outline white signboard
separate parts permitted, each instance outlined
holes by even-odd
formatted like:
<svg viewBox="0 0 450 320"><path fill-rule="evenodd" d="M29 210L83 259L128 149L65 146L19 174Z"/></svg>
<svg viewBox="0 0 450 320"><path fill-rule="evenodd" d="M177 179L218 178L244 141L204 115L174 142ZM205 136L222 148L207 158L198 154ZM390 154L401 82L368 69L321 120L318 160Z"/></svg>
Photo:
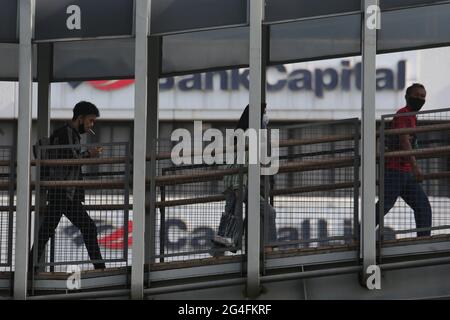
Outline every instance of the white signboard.
<svg viewBox="0 0 450 320"><path fill-rule="evenodd" d="M293 121L338 119L360 117L361 109L360 58L356 57L286 65L268 68L268 89L267 93L268 113L271 120L286 120ZM222 120L234 120L239 117L249 98L248 85L248 70L241 69L161 79L160 86L160 119L165 120L201 120L205 121ZM415 82L422 82L426 87L428 92L427 103L423 110L448 107L448 92L450 92L450 82L446 71L450 69L450 48L435 49L380 55L377 60L377 117L387 113L392 113L405 105L404 96L406 87ZM63 83L52 84L52 118L64 119L71 118L73 106L80 100L93 101L100 109L102 119L134 119L134 87L133 80L112 80ZM0 83L0 118L8 118L17 117L17 84ZM33 114L36 118L36 90L35 88Z"/></svg>

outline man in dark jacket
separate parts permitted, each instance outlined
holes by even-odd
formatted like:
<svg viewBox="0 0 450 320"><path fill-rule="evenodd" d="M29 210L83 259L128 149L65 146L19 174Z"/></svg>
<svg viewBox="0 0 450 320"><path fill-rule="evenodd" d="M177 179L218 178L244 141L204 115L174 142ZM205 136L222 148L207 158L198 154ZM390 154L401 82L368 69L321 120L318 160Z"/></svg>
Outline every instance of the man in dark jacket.
<svg viewBox="0 0 450 320"><path fill-rule="evenodd" d="M38 236L38 252L37 261L41 260L47 242L53 236L63 214L79 229L83 237L86 248L91 260L93 260L95 269L101 269L105 268L105 264L101 262L102 258L97 239L97 229L95 224L85 209L83 204L85 200L84 189L77 187L65 187L61 188L49 188L47 197L48 203L47 207L43 214L42 221ZM89 102L82 101L76 104L73 110L73 118L62 127L54 131L50 138L50 145L68 145L67 148L48 149L48 158L53 159L71 159L94 158L98 156L101 152L101 148L96 148L83 152L81 150L80 143L81 135L91 130L96 120L99 115L99 111L95 105ZM58 180L62 181L73 180L83 180L81 165L60 165L62 166L49 167L51 180Z"/></svg>

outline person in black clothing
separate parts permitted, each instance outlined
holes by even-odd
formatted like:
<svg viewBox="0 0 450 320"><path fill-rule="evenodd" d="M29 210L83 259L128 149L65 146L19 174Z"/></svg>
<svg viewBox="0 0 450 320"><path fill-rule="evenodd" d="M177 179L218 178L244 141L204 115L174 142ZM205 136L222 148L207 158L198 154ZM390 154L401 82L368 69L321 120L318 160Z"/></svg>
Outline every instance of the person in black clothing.
<svg viewBox="0 0 450 320"><path fill-rule="evenodd" d="M225 211L221 217L217 233L211 240L212 246L210 253L213 257L223 256L225 252L222 248L234 248L230 250L236 253L236 248L240 246L243 230L239 226L242 217L241 206L239 206L239 200L240 184L242 182L244 203L247 203L247 174L244 174L241 182L238 174L234 175L229 175L224 177L224 184L226 188L224 192L225 198ZM265 199L265 193L264 178L261 179L260 200L261 228L264 233L265 251L269 252L273 251L275 247L270 245L277 241L276 218L276 211ZM249 127L249 105L246 106L236 126L235 130L247 131ZM266 103L261 103L261 129L267 129L268 119L266 116ZM239 168L243 166L239 164L232 164L227 168ZM264 219L267 219L267 229L265 229ZM248 158L248 151L245 157Z"/></svg>
<svg viewBox="0 0 450 320"><path fill-rule="evenodd" d="M91 260L93 260L95 269L101 269L105 268L105 264L101 262L102 258L97 239L97 227L85 209L83 204L85 200L84 189L77 187L65 187L56 189L52 188L48 190L47 197L48 203L47 207L44 211L38 237L38 248L37 261L41 260L46 245L49 239L53 236L63 214L79 229L83 237L87 251ZM101 152L101 147L95 148L82 152L80 145L81 134L90 131L99 115L99 111L95 105L89 102L81 101L74 106L73 113L73 118L62 127L54 131L50 138L50 145L71 145L67 148L48 149L48 159L70 159L93 158L97 157ZM51 180L83 180L81 165L46 167L51 171L49 175ZM31 253L30 262L33 257L33 248Z"/></svg>

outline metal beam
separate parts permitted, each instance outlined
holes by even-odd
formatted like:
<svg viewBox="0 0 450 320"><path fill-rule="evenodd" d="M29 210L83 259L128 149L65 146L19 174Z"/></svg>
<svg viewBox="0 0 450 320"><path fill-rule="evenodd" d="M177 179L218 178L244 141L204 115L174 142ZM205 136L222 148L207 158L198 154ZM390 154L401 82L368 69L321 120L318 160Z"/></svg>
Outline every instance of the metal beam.
<svg viewBox="0 0 450 320"><path fill-rule="evenodd" d="M151 0L136 0L136 9L135 66L135 108L134 131L133 184L133 235L132 258L131 291L131 295L132 299L143 299L144 277L145 249L145 188L146 166L147 114L147 88L148 66L148 38L150 19L150 12Z"/></svg>
<svg viewBox="0 0 450 320"><path fill-rule="evenodd" d="M376 265L376 247L375 224L376 171L376 122L375 111L376 81L376 69L377 19L373 25L374 11L371 11L378 6L378 0L364 0L364 16L362 30L362 77L363 81L362 88L362 181L362 238L362 251L364 274L369 265Z"/></svg>
<svg viewBox="0 0 450 320"><path fill-rule="evenodd" d="M14 288L14 298L24 300L27 295L27 275L29 244L29 237L28 232L29 228L30 190L30 151L31 143L30 138L31 134L32 104L32 55L33 51L32 46L33 20L34 0L24 0L19 2L20 8L20 27L19 36L20 40L19 49L19 100L17 162L17 187L16 236L15 259Z"/></svg>
<svg viewBox="0 0 450 320"><path fill-rule="evenodd" d="M269 61L270 51L270 27L264 24L262 28L261 41L261 102L267 103L267 65ZM261 266L261 270L260 274L265 276L267 263L266 262L266 256L264 252L265 245L268 239L266 235L268 231L269 225L267 217L268 217L268 206L264 204L263 208L263 212L260 212L260 216L264 217L262 221L260 233L260 239L261 243L260 246L262 259L260 259ZM262 195L267 203L270 203L270 178L266 175L259 179L263 179L264 190L259 191L264 193ZM268 133L265 141L261 141L261 143L266 143L266 147L270 155L271 149L270 138L270 133ZM261 211L261 204L260 209Z"/></svg>
<svg viewBox="0 0 450 320"><path fill-rule="evenodd" d="M257 297L260 292L260 193L259 132L261 125L261 110L262 82L263 78L262 71L262 22L264 15L264 4L263 0L251 0L250 3L250 94L249 123L249 129L257 131L257 159L256 164L249 164L248 177L249 177L248 190L248 205L249 207L247 220L248 225L247 254L247 295L252 298Z"/></svg>
<svg viewBox="0 0 450 320"><path fill-rule="evenodd" d="M37 67L38 89L37 105L38 111L37 127L38 139L49 136L50 132L50 112L51 82L53 61L52 44L50 43L41 43L37 45L37 54L38 60Z"/></svg>
<svg viewBox="0 0 450 320"><path fill-rule="evenodd" d="M219 280L213 279L201 282L193 282L175 285L166 285L155 288L150 288L145 290L145 295L148 296L162 294L178 293L186 291L208 289L214 289L222 287L238 286L245 283L246 279L240 277L236 278L232 278ZM333 268L328 268L298 272L291 272L261 277L261 283L267 283L280 282L304 279L310 279L356 273L361 271L361 266L347 266L339 267L337 266ZM58 294L30 297L30 300L57 299L82 299L108 297L122 296L126 296L129 291L125 289L109 290L93 292L76 293L68 294ZM380 265L381 269L386 271L401 270L409 268L418 268L445 265L450 263L450 257L443 257L445 258L426 259L414 261L408 261L384 264ZM377 297L380 298L384 295L382 289ZM238 290L235 295L239 297L242 291ZM358 290L356 294L359 294L361 299L361 291ZM423 270L417 270L417 272L423 274ZM436 275L436 273L431 272L430 275ZM213 292L210 297L215 297ZM62 283L66 280L60 280ZM389 295L388 291L385 295Z"/></svg>
<svg viewBox="0 0 450 320"><path fill-rule="evenodd" d="M156 186L157 164L156 157L158 150L159 116L159 108L158 104L159 100L159 77L161 66L161 37L150 37L148 49L149 54L148 77L148 103L147 108L148 112L147 125L147 158L151 158L147 165L146 173L149 184L147 191L147 201L149 204L146 214L146 226L145 243L148 247L145 252L146 255L145 260L148 265L153 262L156 249ZM148 275L148 282L150 282L150 269Z"/></svg>
<svg viewBox="0 0 450 320"><path fill-rule="evenodd" d="M40 139L44 137L49 137L50 133L50 108L51 84L53 60L52 45L51 43L41 43L37 45L37 76L38 84L37 107L38 111L37 126L37 139ZM34 238L37 239L40 226L40 209L35 210L34 231ZM35 202L39 201L39 208L42 208L45 204L46 199L45 194L39 192L39 200L35 200ZM54 246L54 237L50 238L51 246ZM46 255L45 253L39 262L40 263L44 261ZM37 258L37 250L34 251Z"/></svg>

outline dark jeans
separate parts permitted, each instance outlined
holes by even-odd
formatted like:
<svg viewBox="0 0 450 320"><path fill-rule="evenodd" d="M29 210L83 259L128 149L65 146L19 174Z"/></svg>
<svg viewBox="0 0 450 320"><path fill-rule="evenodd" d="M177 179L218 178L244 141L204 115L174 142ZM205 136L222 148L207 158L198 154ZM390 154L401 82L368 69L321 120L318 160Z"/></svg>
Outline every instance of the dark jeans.
<svg viewBox="0 0 450 320"><path fill-rule="evenodd" d="M432 224L432 213L430 204L427 196L423 189L421 184L416 181L412 173L395 170L386 169L384 180L384 214L385 216L395 204L398 197L401 197L414 211L414 215L417 228L430 228ZM430 236L431 231L418 231L416 236ZM379 203L376 204L376 224L379 225Z"/></svg>
<svg viewBox="0 0 450 320"><path fill-rule="evenodd" d="M72 224L78 228L82 234L87 251L91 260L102 260L102 258L97 238L97 229L95 224L80 201L59 200L61 201L50 202L43 215L42 222L39 230L38 239L38 256L37 261L40 261L46 245L48 241L55 233L56 229L63 214L70 220ZM104 263L94 263L95 270L96 269L106 268ZM30 259L33 259L33 250L32 248Z"/></svg>

